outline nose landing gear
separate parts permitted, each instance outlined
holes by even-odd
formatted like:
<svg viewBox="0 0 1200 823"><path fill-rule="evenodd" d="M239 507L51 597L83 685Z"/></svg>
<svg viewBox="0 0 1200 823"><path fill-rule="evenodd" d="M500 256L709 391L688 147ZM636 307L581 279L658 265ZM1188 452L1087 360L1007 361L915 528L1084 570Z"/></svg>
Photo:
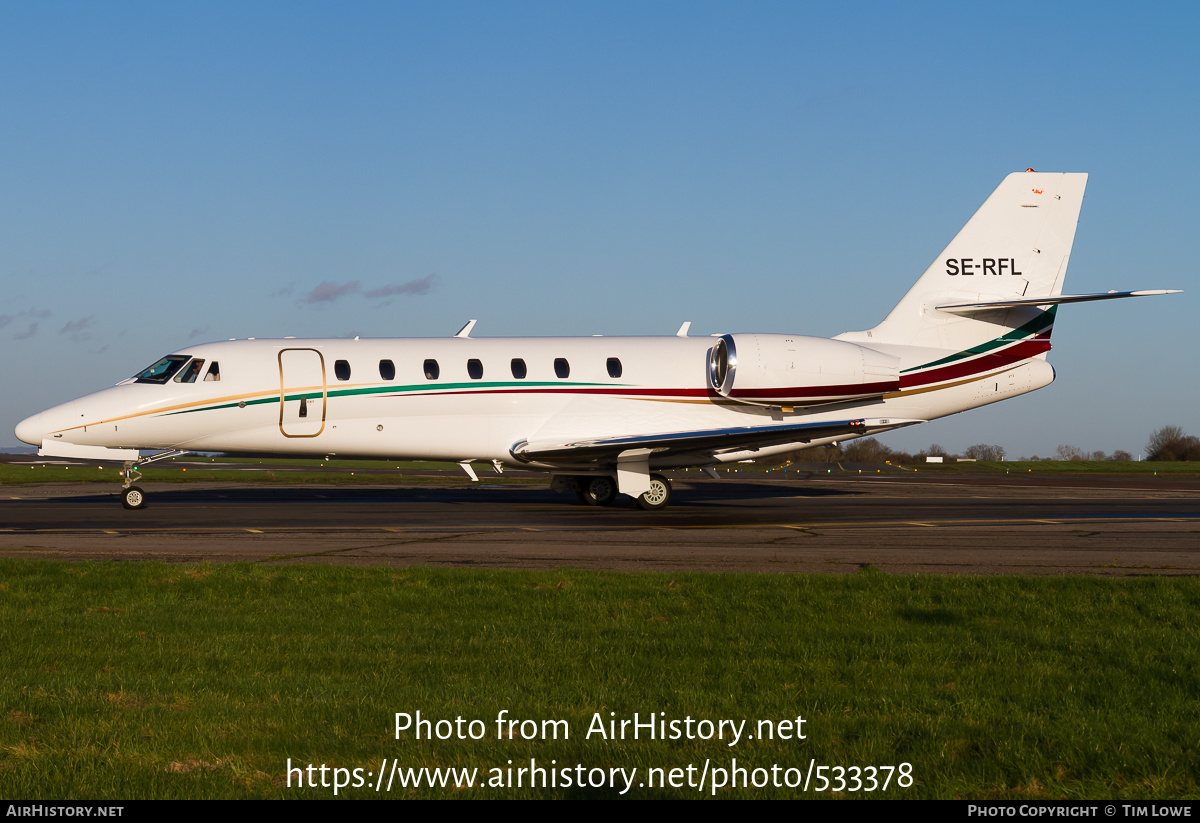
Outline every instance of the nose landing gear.
<svg viewBox="0 0 1200 823"><path fill-rule="evenodd" d="M167 458L185 455L188 451L178 450L169 450L130 461L125 461L121 474L124 480L121 496L122 505L125 509L134 510L144 509L148 503L148 497L142 488L133 484L142 477L138 466Z"/></svg>
<svg viewBox="0 0 1200 823"><path fill-rule="evenodd" d="M145 508L147 504L147 499L143 490L134 484L123 488L121 496L122 500L122 504L124 508L133 510Z"/></svg>

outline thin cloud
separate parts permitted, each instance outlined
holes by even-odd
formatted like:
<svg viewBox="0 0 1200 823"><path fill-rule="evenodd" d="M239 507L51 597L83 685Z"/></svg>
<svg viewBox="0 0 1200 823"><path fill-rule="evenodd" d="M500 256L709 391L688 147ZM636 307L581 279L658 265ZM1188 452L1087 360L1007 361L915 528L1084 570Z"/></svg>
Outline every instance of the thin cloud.
<svg viewBox="0 0 1200 823"><path fill-rule="evenodd" d="M421 295L428 294L432 288L437 278L436 272L423 278L411 280L402 284L390 285L364 292L364 296L368 298L373 299L403 295Z"/></svg>
<svg viewBox="0 0 1200 823"><path fill-rule="evenodd" d="M347 295L360 294L370 300L383 300L399 296L429 294L439 277L435 274L398 284L390 284L368 290L364 290L359 280L351 281L341 284L331 281L323 281L300 298L300 303L311 305L334 302Z"/></svg>
<svg viewBox="0 0 1200 823"><path fill-rule="evenodd" d="M69 334L74 342L81 342L90 339L91 335L87 330L94 318L94 314L80 319L68 322L59 332L60 335Z"/></svg>
<svg viewBox="0 0 1200 823"><path fill-rule="evenodd" d="M208 328L207 326L204 327L196 328L191 331L188 337L189 340L194 339L207 332Z"/></svg>
<svg viewBox="0 0 1200 823"><path fill-rule="evenodd" d="M339 285L331 281L323 281L302 298L302 302L311 304L332 302L347 294L357 293L362 290L358 280Z"/></svg>
<svg viewBox="0 0 1200 823"><path fill-rule="evenodd" d="M33 318L37 320L42 320L48 318L51 314L50 310L38 309L29 309L13 314L0 315L0 328L3 328L14 321L26 318Z"/></svg>
<svg viewBox="0 0 1200 823"><path fill-rule="evenodd" d="M24 340L32 338L36 335L38 328L38 322L32 322L24 332L19 332L13 336L13 340Z"/></svg>

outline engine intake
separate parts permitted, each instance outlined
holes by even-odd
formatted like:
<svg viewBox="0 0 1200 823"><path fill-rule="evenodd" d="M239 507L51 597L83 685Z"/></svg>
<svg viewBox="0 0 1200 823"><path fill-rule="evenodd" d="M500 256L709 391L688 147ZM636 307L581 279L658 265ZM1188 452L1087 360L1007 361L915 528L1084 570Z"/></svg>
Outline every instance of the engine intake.
<svg viewBox="0 0 1200 823"><path fill-rule="evenodd" d="M794 335L728 334L718 338L708 354L708 378L710 387L724 398L755 405L778 405L805 406L881 396L899 389L899 372L898 359L877 350L842 341Z"/></svg>

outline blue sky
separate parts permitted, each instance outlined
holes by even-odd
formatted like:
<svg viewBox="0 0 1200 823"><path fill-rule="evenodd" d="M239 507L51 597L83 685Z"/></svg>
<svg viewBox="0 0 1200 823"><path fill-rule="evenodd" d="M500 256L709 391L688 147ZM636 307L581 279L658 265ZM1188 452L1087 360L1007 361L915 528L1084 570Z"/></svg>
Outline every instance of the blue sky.
<svg viewBox="0 0 1200 823"><path fill-rule="evenodd" d="M1199 435L1195 253L1190 247L1196 216L1200 9L1196 4L726 3L71 3L41 2L0 6L0 377L0 445L17 442L11 428L26 415L121 380L170 351L207 340L254 336L443 336L478 317L475 335L671 334L687 319L696 333L756 331L830 335L877 324L1008 171L1030 168L1091 174L1067 284L1068 292L1157 287L1189 289L1185 295L1062 308L1054 334L1057 383L1033 395L888 436L884 443L914 450L935 441L954 451L978 442L1002 444L1012 456L1051 454L1060 442L1089 450L1140 450L1153 429L1171 423Z"/></svg>

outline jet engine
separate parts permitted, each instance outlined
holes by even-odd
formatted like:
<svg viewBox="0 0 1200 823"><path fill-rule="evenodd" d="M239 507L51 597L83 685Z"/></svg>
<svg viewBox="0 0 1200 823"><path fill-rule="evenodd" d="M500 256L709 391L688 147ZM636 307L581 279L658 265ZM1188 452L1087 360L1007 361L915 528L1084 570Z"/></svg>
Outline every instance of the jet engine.
<svg viewBox="0 0 1200 823"><path fill-rule="evenodd" d="M719 337L708 353L708 379L710 387L723 397L748 404L770 406L806 406L875 397L899 390L899 359L873 349L837 340L791 335L753 334L728 334Z"/></svg>

